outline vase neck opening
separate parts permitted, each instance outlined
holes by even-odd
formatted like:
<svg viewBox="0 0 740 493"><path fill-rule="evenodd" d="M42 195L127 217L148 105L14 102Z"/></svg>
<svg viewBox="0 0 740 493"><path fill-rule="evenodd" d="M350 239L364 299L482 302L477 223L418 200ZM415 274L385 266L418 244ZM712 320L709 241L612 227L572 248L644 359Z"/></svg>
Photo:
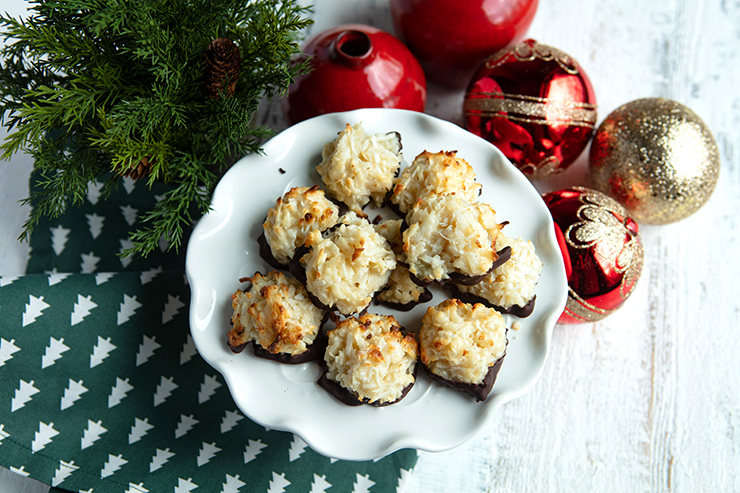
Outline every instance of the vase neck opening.
<svg viewBox="0 0 740 493"><path fill-rule="evenodd" d="M371 61L373 46L369 36L364 32L357 30L348 30L339 34L334 41L334 54L339 61L350 67L360 67L365 65Z"/></svg>

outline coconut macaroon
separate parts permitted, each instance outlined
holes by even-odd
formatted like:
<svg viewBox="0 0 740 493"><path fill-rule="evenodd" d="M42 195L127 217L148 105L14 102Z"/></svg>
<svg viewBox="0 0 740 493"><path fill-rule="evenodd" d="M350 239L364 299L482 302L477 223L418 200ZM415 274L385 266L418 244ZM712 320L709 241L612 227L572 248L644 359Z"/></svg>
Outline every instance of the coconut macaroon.
<svg viewBox="0 0 740 493"><path fill-rule="evenodd" d="M475 181L475 174L471 165L461 158L457 157L457 151L440 152L434 153L424 151L416 157L410 166L406 167L395 181L393 188L387 199L390 206L402 214L406 214L413 206L419 198L434 194L452 194L472 202L476 201L481 192L482 185Z"/></svg>
<svg viewBox="0 0 740 493"><path fill-rule="evenodd" d="M273 271L264 276L258 272L252 277L242 280L252 284L246 291L238 290L232 296L233 313L231 320L233 327L228 333L228 346L235 352L240 352L250 342L254 342L256 355L293 363L306 361L317 355L310 349L319 336L325 313L310 302L305 288L301 283L277 271Z"/></svg>
<svg viewBox="0 0 740 493"><path fill-rule="evenodd" d="M399 263L392 272L386 285L375 296L376 302L401 311L409 311L419 304L429 302L433 297L432 292L428 289L419 285L412 280L407 268Z"/></svg>
<svg viewBox="0 0 740 493"><path fill-rule="evenodd" d="M401 327L393 316L366 313L359 317L348 318L339 323L336 328L328 332L328 342L324 357L324 372L318 383L338 399L349 405L357 405L364 403L379 406L391 404L397 402L405 396L415 382L415 372L418 353L418 345L413 332L405 336Z"/></svg>
<svg viewBox="0 0 740 493"><path fill-rule="evenodd" d="M400 219L386 219L374 224L374 229L387 240L397 255L402 254L403 238L402 231L403 221Z"/></svg>
<svg viewBox="0 0 740 493"><path fill-rule="evenodd" d="M413 309L417 304L426 302L432 299L432 293L426 288L418 285L412 280L407 267L400 263L405 261L405 256L403 252L402 219L386 219L374 225L377 232L386 238L395 254L398 262L396 267L392 272L387 283L377 294L375 298L376 302L401 311L407 311Z"/></svg>
<svg viewBox="0 0 740 493"><path fill-rule="evenodd" d="M481 282L473 286L459 286L455 288L462 293L474 296L478 300L501 311L523 317L530 315L534 307L535 291L543 265L536 253L533 242L519 238L511 238L501 233L498 238L497 247L503 248L507 246L511 248L511 256L509 260L486 276Z"/></svg>
<svg viewBox="0 0 740 493"><path fill-rule="evenodd" d="M322 235L317 230L308 235L305 245L308 251L291 262L291 269L298 278L298 271L304 271L306 288L316 301L330 309L335 309L345 316L360 312L370 304L375 293L386 284L392 271L396 266L396 258L387 240L377 232L369 222L351 211L342 216L337 224Z"/></svg>
<svg viewBox="0 0 740 493"><path fill-rule="evenodd" d="M344 203L352 211L361 214L362 208L372 200L379 207L391 187L400 167L401 157L401 137L397 132L368 134L359 122L353 126L348 124L335 140L324 145L322 152L322 161L316 168L322 179L329 194Z"/></svg>
<svg viewBox="0 0 740 493"><path fill-rule="evenodd" d="M419 341L421 362L433 379L441 381L472 395L479 401L485 400L491 389L506 352L508 342L506 324L502 315L495 310L480 304L469 304L456 299L448 299L436 306L428 308L422 320L422 325L419 332Z"/></svg>
<svg viewBox="0 0 740 493"><path fill-rule="evenodd" d="M494 263L498 258L495 247L501 226L496 222L495 211L486 203L473 203L453 195L432 195L418 200L407 216L406 221L410 226L403 233L403 247L410 273L422 284L448 280L455 283L477 283L494 267Z"/></svg>
<svg viewBox="0 0 740 493"><path fill-rule="evenodd" d="M324 192L317 186L310 187L293 187L281 197L277 199L275 206L268 211L266 219L263 225L265 239L270 248L270 253L277 262L287 266L296 249L303 244L308 233L316 229L323 231L336 223L339 217L339 207L326 198Z"/></svg>

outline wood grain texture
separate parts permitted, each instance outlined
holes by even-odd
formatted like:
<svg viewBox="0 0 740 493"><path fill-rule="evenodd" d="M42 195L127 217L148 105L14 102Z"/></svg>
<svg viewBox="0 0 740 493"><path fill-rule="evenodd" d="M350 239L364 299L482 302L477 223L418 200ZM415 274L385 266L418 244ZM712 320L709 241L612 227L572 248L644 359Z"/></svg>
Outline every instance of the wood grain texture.
<svg viewBox="0 0 740 493"><path fill-rule="evenodd" d="M434 454L420 453L419 461L404 490L410 493L433 491L662 492L740 491L740 304L736 282L740 273L738 212L740 208L740 0L667 0L660 2L629 0L542 0L528 36L569 53L581 63L596 89L600 121L620 105L642 97L668 97L689 106L709 125L720 148L722 165L719 182L709 202L693 216L672 225L640 227L645 253L644 271L635 292L622 309L599 323L555 327L551 351L539 382L528 394L499 408L492 422L476 437L452 451ZM314 33L344 22L367 23L392 32L388 0L316 0ZM426 112L460 124L462 93L432 86ZM574 185L589 185L585 153L567 172L537 186L542 192ZM280 131L285 125L277 102L262 107L259 120ZM0 197L24 182L19 177L10 182L0 179ZM3 241L15 225L4 212L0 217ZM21 262L0 257L0 274Z"/></svg>

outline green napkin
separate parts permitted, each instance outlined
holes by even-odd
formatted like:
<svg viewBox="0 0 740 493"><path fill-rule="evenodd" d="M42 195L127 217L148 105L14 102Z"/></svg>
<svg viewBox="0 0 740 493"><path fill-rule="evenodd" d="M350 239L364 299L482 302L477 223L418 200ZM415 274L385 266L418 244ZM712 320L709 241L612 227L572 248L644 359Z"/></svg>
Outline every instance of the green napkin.
<svg viewBox="0 0 740 493"><path fill-rule="evenodd" d="M417 460L417 451L405 449L377 461L357 462L337 461L312 451L300 438L286 432L270 431L246 418L236 407L221 376L198 356L189 333L188 318L189 288L183 271L184 247L180 254L156 252L145 259L120 260L116 254L126 246L128 229L135 223L135 211L149 206L158 194L138 182L126 181L107 201L97 200L94 185L86 203L58 219L41 223L31 237L32 253L27 275L16 278L0 277L0 465L43 482L58 490L134 493L153 492L329 492L400 491Z"/></svg>

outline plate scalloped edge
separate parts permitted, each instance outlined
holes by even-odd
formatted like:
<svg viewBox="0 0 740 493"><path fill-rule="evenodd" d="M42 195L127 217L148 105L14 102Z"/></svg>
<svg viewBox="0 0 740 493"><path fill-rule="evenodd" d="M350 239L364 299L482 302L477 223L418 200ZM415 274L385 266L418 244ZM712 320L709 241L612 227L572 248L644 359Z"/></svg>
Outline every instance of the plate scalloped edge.
<svg viewBox="0 0 740 493"><path fill-rule="evenodd" d="M373 460L405 447L438 452L458 446L473 437L487 424L495 407L529 392L541 375L550 347L552 332L567 299L567 281L550 214L536 189L492 144L449 122L422 113L385 109L365 109L319 116L286 129L263 145L263 153L244 156L224 176L213 193L212 210L198 221L186 249L186 273L191 289L190 322L192 337L201 356L223 376L238 407L252 420L270 429L294 432L316 451L332 458L351 460ZM315 385L318 369L312 364L292 366L259 359L248 353L232 354L224 342L231 311L231 294L239 288L238 279L270 268L257 255L256 242L264 216L275 200L291 187L322 184L313 167L319 162L322 145L333 139L346 123L362 122L369 132L399 131L402 137L405 165L423 150L457 150L459 156L471 163L483 185L482 201L489 202L497 212L497 220L508 220L507 234L532 240L544 265L537 289L537 304L531 317L521 320L521 330L509 331L510 341L507 355L491 395L484 403L477 403L456 391L434 384L421 375L412 391L401 403L382 408L363 406L358 408L343 406ZM393 313L406 326L419 320L426 306L440 302L438 295L430 302L405 315L375 306L377 313Z"/></svg>

